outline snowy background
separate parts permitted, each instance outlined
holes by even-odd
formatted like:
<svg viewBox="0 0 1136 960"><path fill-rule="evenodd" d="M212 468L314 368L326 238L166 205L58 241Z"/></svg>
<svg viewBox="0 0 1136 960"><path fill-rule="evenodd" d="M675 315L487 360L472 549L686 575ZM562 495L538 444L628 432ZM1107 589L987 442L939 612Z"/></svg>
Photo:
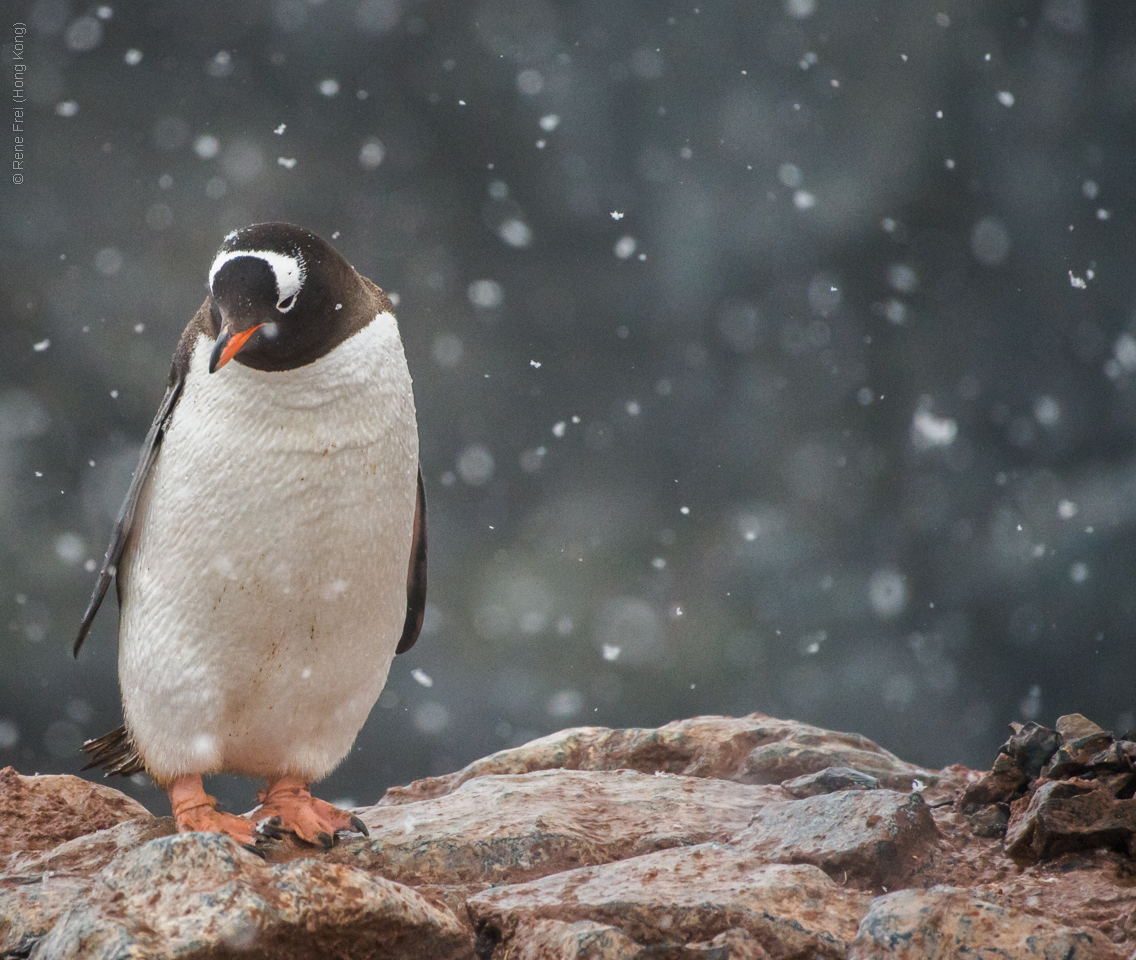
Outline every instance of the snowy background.
<svg viewBox="0 0 1136 960"><path fill-rule="evenodd" d="M866 733L913 762L988 765L1009 721L1080 711L1119 732L1134 724L1133 653L1136 628L1136 179L1136 8L1061 0L985 4L803 0L763 3L333 0L87 5L41 0L5 5L9 21L29 24L26 182L4 180L0 234L0 759L26 772L78 772L78 743L118 725L115 604L109 600L77 664L68 652L181 329L200 303L211 257L227 231L254 221L289 219L328 237L360 271L394 294L416 392L430 515L430 601L425 636L394 669L352 756L321 791L370 803L387 785L451 770L479 755L573 724L652 725L695 714L763 712ZM250 804L249 784L213 784L237 810ZM3 24L3 71L11 78L12 23ZM126 789L164 810L142 781Z"/></svg>

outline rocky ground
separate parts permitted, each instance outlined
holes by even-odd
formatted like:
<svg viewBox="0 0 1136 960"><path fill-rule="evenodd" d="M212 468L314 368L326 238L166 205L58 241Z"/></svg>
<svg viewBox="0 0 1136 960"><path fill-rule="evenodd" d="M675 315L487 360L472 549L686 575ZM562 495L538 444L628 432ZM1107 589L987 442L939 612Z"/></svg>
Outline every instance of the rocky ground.
<svg viewBox="0 0 1136 960"><path fill-rule="evenodd" d="M1136 742L1107 733L1081 716L1062 717L1053 730L1033 724L1016 728L989 771L919 769L864 738L755 714L742 718L700 717L653 729L576 728L486 757L451 775L392 789L376 805L357 809L371 836L345 839L325 854L288 840L266 843L263 860L218 835L183 833L112 788L67 776L21 776L12 767L0 771L0 958L479 958L483 960L732 960L840 958L1127 958L1136 956Z"/></svg>

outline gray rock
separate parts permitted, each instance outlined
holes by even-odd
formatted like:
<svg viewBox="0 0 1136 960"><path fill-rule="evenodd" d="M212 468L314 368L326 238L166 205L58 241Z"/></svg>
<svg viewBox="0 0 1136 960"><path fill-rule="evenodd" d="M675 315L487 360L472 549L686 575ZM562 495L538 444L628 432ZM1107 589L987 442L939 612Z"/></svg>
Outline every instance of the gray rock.
<svg viewBox="0 0 1136 960"><path fill-rule="evenodd" d="M1047 779L1062 779L1084 773L1093 762L1093 758L1113 747L1113 740L1111 734L1100 732L1063 742L1050 761L1042 770L1040 776Z"/></svg>
<svg viewBox="0 0 1136 960"><path fill-rule="evenodd" d="M8 952L27 952L36 939L46 934L72 905L87 898L95 883L94 876L120 854L138 847L153 839L173 833L173 819L158 819L148 815L68 840L53 849L10 857L8 870L0 876L0 958Z"/></svg>
<svg viewBox="0 0 1136 960"><path fill-rule="evenodd" d="M519 775L483 775L440 797L396 806L377 806L362 815L371 835L342 843L326 858L408 883L514 883L565 870L627 858L667 848L729 839L746 827L755 813L768 803L786 799L780 787L738 784L728 781L669 775L655 776L629 771L580 771L548 770Z"/></svg>
<svg viewBox="0 0 1136 960"><path fill-rule="evenodd" d="M838 881L873 887L897 884L917 870L921 862L925 863L940 837L930 812L919 794L902 794L890 790L846 791L787 802L768 804L757 812L751 825L731 842L768 862L813 864Z"/></svg>
<svg viewBox="0 0 1136 960"><path fill-rule="evenodd" d="M518 930L514 938L520 949L510 960L767 960L769 955L754 938L741 929L732 928L707 941L689 944L660 944L646 946L636 943L615 927L584 921L569 923L553 920L542 920Z"/></svg>
<svg viewBox="0 0 1136 960"><path fill-rule="evenodd" d="M73 904L86 902L95 884L91 879L57 878L49 878L8 885L6 889L0 889L0 958L28 956L40 939L50 931Z"/></svg>
<svg viewBox="0 0 1136 960"><path fill-rule="evenodd" d="M51 931L30 953L34 960L98 960L124 957L201 958L237 954L249 960L319 958L343 955L372 958L454 958L468 955L473 945L456 918L405 887L345 866L306 859L271 866L220 835L188 833L154 840L113 860L98 876L87 897L77 898Z"/></svg>
<svg viewBox="0 0 1136 960"><path fill-rule="evenodd" d="M1040 725L1033 721L1023 724L1012 724L1013 734L1000 749L1000 753L1010 757L1028 779L1035 779L1059 747L1059 733Z"/></svg>
<svg viewBox="0 0 1136 960"><path fill-rule="evenodd" d="M976 836L986 838L999 838L1005 835L1009 819L1009 807L1004 804L992 804L980 809L968 817L968 821L972 830Z"/></svg>
<svg viewBox="0 0 1136 960"><path fill-rule="evenodd" d="M499 959L512 956L521 944L516 937L536 921L550 919L571 923L583 921L615 927L634 942L653 947L704 942L737 927L775 958L804 957L843 959L868 902L867 895L841 888L816 867L804 865L763 865L758 858L732 846L705 844L689 848L668 850L614 863L564 872L527 883L491 888L468 899L470 914L478 930L483 955Z"/></svg>
<svg viewBox="0 0 1136 960"><path fill-rule="evenodd" d="M519 946L514 960L633 960L642 952L642 945L636 943L615 927L586 921L568 922L553 920L540 920L524 926L516 932L515 939ZM483 943L490 949L495 945L488 937Z"/></svg>
<svg viewBox="0 0 1136 960"><path fill-rule="evenodd" d="M1008 909L981 900L966 889L950 887L934 887L928 890L908 889L874 899L848 954L848 960L950 960L963 957L994 958L1001 960L1120 960L1121 955L1101 932L1073 929L1047 918Z"/></svg>
<svg viewBox="0 0 1136 960"><path fill-rule="evenodd" d="M836 766L848 767L877 778L884 786L908 791L915 779L932 786L938 779L937 773L906 763L863 735L829 731L810 725L754 714L739 718L708 716L673 722L657 729L585 727L568 729L476 761L455 773L389 789L380 804L393 805L444 795L468 780L485 775L522 773L545 769L609 770L628 769L646 773L669 773L755 784L774 784Z"/></svg>
<svg viewBox="0 0 1136 960"><path fill-rule="evenodd" d="M781 785L789 794L798 799L846 790L871 790L879 788L880 783L877 778L847 767L836 766L785 781Z"/></svg>
<svg viewBox="0 0 1136 960"><path fill-rule="evenodd" d="M1055 725L1057 732L1060 736L1063 743L1105 733L1104 729L1092 721L1080 714L1070 714L1059 717Z"/></svg>

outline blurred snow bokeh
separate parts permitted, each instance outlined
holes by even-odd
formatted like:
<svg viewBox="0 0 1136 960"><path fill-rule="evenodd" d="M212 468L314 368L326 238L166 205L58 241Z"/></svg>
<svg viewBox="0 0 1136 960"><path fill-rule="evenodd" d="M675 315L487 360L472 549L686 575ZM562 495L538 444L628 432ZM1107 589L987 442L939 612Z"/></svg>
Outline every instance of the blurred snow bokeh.
<svg viewBox="0 0 1136 960"><path fill-rule="evenodd" d="M326 792L372 801L385 785L451 769L474 757L569 724L652 725L696 713L767 712L864 732L918 763L986 762L1007 721L1079 711L1118 728L1133 717L1129 638L1136 632L1136 296L1129 212L1136 75L1136 13L1069 0L950 16L930 3L838 4L815 0L681 7L489 0L427 4L252 2L231 13L159 0L137 16L94 16L66 0L34 0L12 14L30 25L27 182L4 185L0 345L0 766L76 772L75 744L119 724L113 603L109 601L77 666L67 653L180 331L200 302L209 259L227 231L253 221L288 218L322 234L396 299L415 386L430 511L430 607L422 642L395 664L378 709Z"/></svg>

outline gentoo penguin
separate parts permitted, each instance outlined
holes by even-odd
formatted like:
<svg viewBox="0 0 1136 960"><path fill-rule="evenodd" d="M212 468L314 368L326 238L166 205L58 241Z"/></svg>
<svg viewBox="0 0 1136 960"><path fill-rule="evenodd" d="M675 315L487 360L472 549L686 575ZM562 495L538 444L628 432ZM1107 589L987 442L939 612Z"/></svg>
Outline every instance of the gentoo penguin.
<svg viewBox="0 0 1136 960"><path fill-rule="evenodd" d="M392 658L412 647L421 630L426 592L426 509L411 381L391 301L318 236L289 223L252 225L227 235L208 272L208 295L178 340L165 395L148 435L75 643L76 656L113 577L119 598L119 669L125 725L84 746L94 765L122 775L145 770L168 792L179 830L219 831L246 845L286 830L311 843L330 846L339 830L367 831L359 819L311 796L308 784L325 776L346 756L385 683ZM268 779L259 810L244 817L222 812L203 789L202 776L221 772Z"/></svg>

